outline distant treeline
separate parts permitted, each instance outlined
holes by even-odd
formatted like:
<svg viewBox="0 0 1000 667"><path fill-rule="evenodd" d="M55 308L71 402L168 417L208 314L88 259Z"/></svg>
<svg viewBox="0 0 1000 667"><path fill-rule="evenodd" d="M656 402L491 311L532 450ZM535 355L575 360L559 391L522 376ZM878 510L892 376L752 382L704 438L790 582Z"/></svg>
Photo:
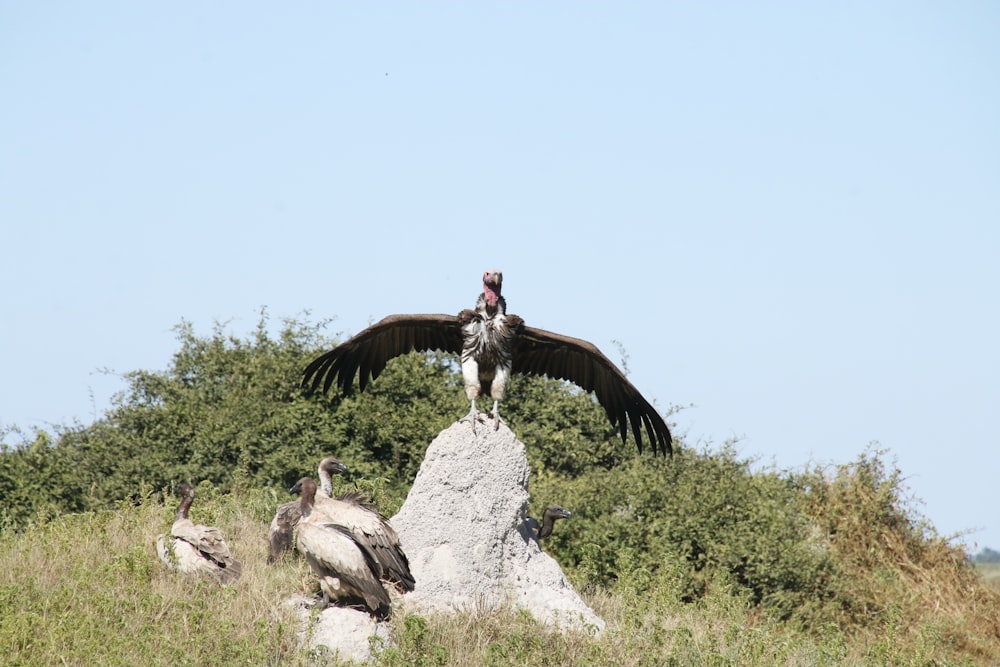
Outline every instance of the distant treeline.
<svg viewBox="0 0 1000 667"><path fill-rule="evenodd" d="M994 550L989 548L984 548L972 557L972 561L976 563L986 564L987 563L1000 563L1000 552Z"/></svg>

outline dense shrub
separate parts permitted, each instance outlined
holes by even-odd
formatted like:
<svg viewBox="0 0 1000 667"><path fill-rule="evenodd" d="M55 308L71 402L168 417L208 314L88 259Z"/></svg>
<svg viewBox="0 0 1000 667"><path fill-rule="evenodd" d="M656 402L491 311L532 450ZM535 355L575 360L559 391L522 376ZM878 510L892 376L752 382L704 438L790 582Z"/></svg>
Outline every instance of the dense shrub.
<svg viewBox="0 0 1000 667"><path fill-rule="evenodd" d="M413 354L393 362L369 392L348 397L307 395L299 386L307 360L334 344L320 335L320 327L287 320L277 339L268 335L265 317L249 341L227 336L220 326L207 338L197 336L187 322L176 328L180 347L167 371L133 371L123 376L128 388L114 397L112 407L95 424L62 428L54 438L43 432L17 446L5 445L0 461L0 481L6 524L21 525L41 506L60 512L111 507L120 499L134 497L143 486L161 489L184 479L205 480L229 488L237 477L241 483L287 489L297 478L312 471L322 456L335 452L362 476L388 479L397 491L406 489L431 438L453 417L455 379L447 361Z"/></svg>
<svg viewBox="0 0 1000 667"><path fill-rule="evenodd" d="M802 510L802 495L790 476L772 472L751 473L748 462L738 460L731 446L717 452L699 453L683 448L670 461L634 457L619 466L573 479L549 475L532 481L531 493L543 504L552 501L573 509L574 517L552 536L550 550L558 555L560 562L575 568L578 580L586 585L605 585L618 579L623 568L646 571L650 582L665 570L673 579L673 585L682 599L693 600L705 594L710 581L722 582L745 594L751 603L766 606L786 618L804 601L821 595L831 570L829 553L813 544L811 524Z"/></svg>

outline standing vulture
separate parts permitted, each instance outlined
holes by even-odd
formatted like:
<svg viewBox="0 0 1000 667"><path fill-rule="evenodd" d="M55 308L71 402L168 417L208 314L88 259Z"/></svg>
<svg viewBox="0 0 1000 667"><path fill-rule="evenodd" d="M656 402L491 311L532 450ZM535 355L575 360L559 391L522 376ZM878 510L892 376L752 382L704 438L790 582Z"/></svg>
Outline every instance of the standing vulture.
<svg viewBox="0 0 1000 667"><path fill-rule="evenodd" d="M377 377L391 358L413 351L439 350L460 355L466 395L471 404L470 412L461 421L470 420L474 431L477 413L476 400L482 392L492 396L494 428L499 426L499 403L502 399L511 373L544 375L568 381L594 393L624 441L630 426L640 452L643 445L643 425L654 453L672 454L672 439L665 421L617 367L592 344L586 341L526 326L520 316L506 313L506 301L501 295L502 272L490 269L483 274L483 291L478 298L474 309L464 309L456 316L442 314L390 315L310 363L304 371L303 385L313 391L321 387L326 393L335 382L345 392L349 392L357 374L362 392L369 380Z"/></svg>
<svg viewBox="0 0 1000 667"><path fill-rule="evenodd" d="M362 598L371 614L377 618L384 619L389 615L391 601L381 583L382 570L370 548L358 540L348 527L330 522L315 508L317 485L313 479L305 477L289 490L293 493L301 493L300 506L302 515L298 525L296 545L318 577L323 596L322 607L328 606L330 602L342 599Z"/></svg>
<svg viewBox="0 0 1000 667"><path fill-rule="evenodd" d="M159 557L169 568L178 570L186 574L205 575L216 579L222 583L229 583L239 578L242 571L242 565L233 558L228 546L218 528L195 524L187 516L195 495L195 489L190 483L184 482L175 489L175 493L182 499L169 537L163 534L159 535L156 544Z"/></svg>
<svg viewBox="0 0 1000 667"><path fill-rule="evenodd" d="M346 473L349 469L335 457L326 457L319 464L320 488L315 497L313 512L321 517L320 521L338 524L350 530L356 540L364 544L372 553L382 569L382 577L395 585L403 592L414 591L415 581L410 570L408 558L402 549L398 535L384 517L373 507L361 493L349 492L333 497L332 475ZM281 505L272 521L269 533L270 551L267 562L272 563L292 544L294 531L301 518L300 501Z"/></svg>
<svg viewBox="0 0 1000 667"><path fill-rule="evenodd" d="M349 529L356 539L372 551L382 570L382 577L395 585L403 592L414 591L415 581L410 570L408 558L403 550L397 533L388 522L369 502L365 495L357 492L347 492L333 498L332 475L347 473L349 468L333 457L327 457L321 463L318 470L321 482L322 493L317 495L314 511L329 521L342 525Z"/></svg>

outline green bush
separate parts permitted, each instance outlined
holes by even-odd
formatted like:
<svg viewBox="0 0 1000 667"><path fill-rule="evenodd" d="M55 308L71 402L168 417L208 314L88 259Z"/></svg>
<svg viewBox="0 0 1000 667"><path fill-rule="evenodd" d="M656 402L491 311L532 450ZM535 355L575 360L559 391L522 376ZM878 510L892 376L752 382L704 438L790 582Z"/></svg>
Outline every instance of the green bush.
<svg viewBox="0 0 1000 667"><path fill-rule="evenodd" d="M651 582L662 572L669 573L682 600L692 601L704 595L710 582L724 583L749 600L788 619L800 604L821 594L831 571L830 555L812 542L812 525L802 510L803 496L792 478L772 471L751 473L748 462L738 460L731 446L720 451L699 453L683 448L670 460L634 457L619 466L574 479L549 475L532 480L530 492L541 503L556 502L574 511L574 517L560 525L549 541L548 549L586 586L606 585L628 575L634 587L637 572L645 572L642 581Z"/></svg>

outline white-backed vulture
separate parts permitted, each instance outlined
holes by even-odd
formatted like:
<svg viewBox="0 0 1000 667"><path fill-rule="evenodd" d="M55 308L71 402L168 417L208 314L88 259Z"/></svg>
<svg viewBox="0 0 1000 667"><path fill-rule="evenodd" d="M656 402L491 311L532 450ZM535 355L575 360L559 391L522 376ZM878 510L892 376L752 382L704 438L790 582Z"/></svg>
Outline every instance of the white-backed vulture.
<svg viewBox="0 0 1000 667"><path fill-rule="evenodd" d="M351 530L355 537L371 550L382 569L382 577L396 586L402 593L414 590L415 582L410 570L408 558L402 548L398 535L385 518L371 505L363 494L348 491L334 498L333 493L332 475L347 473L348 467L334 457L326 457L319 463L318 470L320 488L316 495L314 512L321 514L324 520L344 526ZM272 563L294 543L294 531L301 518L300 502L296 501L280 505L269 528L269 551L268 562Z"/></svg>
<svg viewBox="0 0 1000 667"><path fill-rule="evenodd" d="M268 563L273 564L283 553L291 548L295 541L295 530L301 518L300 501L296 500L284 503L278 507L270 525L268 534L269 548ZM318 474L321 481L320 487L317 493L317 498L332 498L333 494L331 473L335 472L340 473L348 470L344 465L332 457L327 457L321 461L318 467Z"/></svg>
<svg viewBox="0 0 1000 667"><path fill-rule="evenodd" d="M350 391L357 375L360 391L380 374L390 359L412 351L438 350L461 355L461 365L466 395L471 404L469 413L460 421L470 421L474 431L478 412L475 400L483 393L492 397L494 429L499 427L499 403L503 399L508 379L512 373L547 376L571 382L594 394L624 441L630 427L640 453L643 447L643 426L653 452L672 453L672 439L666 422L617 367L592 343L527 326L521 317L506 313L506 301L501 295L502 272L488 269L483 276L483 291L478 298L474 309L464 309L456 316L442 314L390 315L312 361L304 371L303 384L307 389L327 392L335 382L345 394Z"/></svg>
<svg viewBox="0 0 1000 667"><path fill-rule="evenodd" d="M318 578L323 596L323 609L333 601L357 598L363 599L370 613L380 619L389 616L391 601L381 583L382 570L370 548L356 538L350 529L342 525L326 521L319 512L314 511L317 487L313 478L305 477L289 490L293 493L301 493L300 506L302 517L298 524L296 542L297 546Z"/></svg>
<svg viewBox="0 0 1000 667"><path fill-rule="evenodd" d="M322 460L318 471L324 493L317 494L315 511L323 516L325 520L342 525L351 530L356 539L372 551L382 570L382 577L397 586L403 593L414 590L415 582L410 570L408 558L402 548L397 533L383 516L371 505L363 494L349 491L333 498L332 475L347 473L349 468L332 456Z"/></svg>
<svg viewBox="0 0 1000 667"><path fill-rule="evenodd" d="M174 493L182 499L169 536L163 534L159 535L156 544L159 557L170 568L188 574L209 576L223 583L231 583L240 577L242 570L242 564L234 559L227 544L218 528L193 523L187 516L195 495L195 489L190 483L184 482L177 486Z"/></svg>

